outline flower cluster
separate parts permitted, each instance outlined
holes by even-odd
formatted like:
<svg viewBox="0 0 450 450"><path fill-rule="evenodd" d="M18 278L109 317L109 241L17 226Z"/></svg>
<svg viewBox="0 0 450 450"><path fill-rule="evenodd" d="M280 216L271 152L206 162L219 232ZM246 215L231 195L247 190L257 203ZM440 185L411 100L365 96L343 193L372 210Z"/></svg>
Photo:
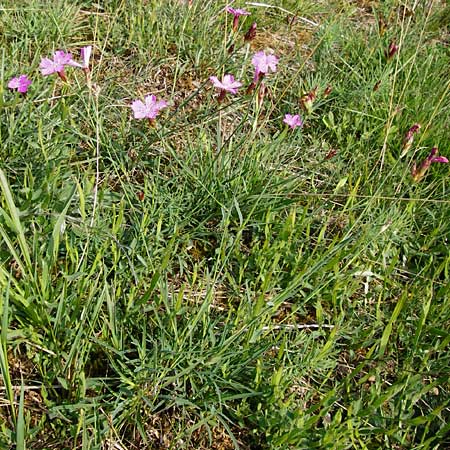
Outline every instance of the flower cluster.
<svg viewBox="0 0 450 450"><path fill-rule="evenodd" d="M81 56L83 63L81 64L73 60L71 53L58 50L54 52L52 58L47 58L49 57L42 58L39 67L43 76L47 76L56 73L62 80L67 81L65 70L65 66L70 66L82 68L88 75L89 71L89 62L92 50L92 46L88 46L81 49ZM32 82L27 75L23 74L12 78L8 84L8 88L19 91L19 93L26 94Z"/></svg>
<svg viewBox="0 0 450 450"><path fill-rule="evenodd" d="M39 66L42 76L48 76L56 73L63 81L67 82L66 67L80 68L85 72L89 88L93 88L90 79L90 60L92 53L92 45L81 48L80 54L81 62L76 61L70 52L59 50L55 51L51 57L45 57L41 59ZM251 61L254 69L253 78L246 90L247 95L257 89L256 104L258 108L262 104L267 88L264 83L265 78L268 74L277 72L279 58L275 55L261 50L253 54ZM132 101L131 108L135 119L147 119L153 127L156 118L161 111L169 106L166 100L158 100L155 95L149 94L144 97L143 101L139 99ZM231 74L226 74L220 79L216 76L209 76L210 81L219 92L217 99L219 103L223 102L228 94L235 95L244 84ZM448 159L443 156L438 156L438 148L434 146L428 156L418 166L415 162L411 169L412 178L416 182L422 180L433 163L449 163ZM318 94L318 86L305 93L299 98L299 104L307 117L312 114ZM12 78L8 83L8 87L25 96L33 81L25 74L21 74ZM403 138L401 156L405 156L414 143L414 138L421 128L420 123L415 123L408 130ZM304 122L300 114L284 114L283 123L292 130L303 127ZM228 5L224 8L226 12L233 15L233 32L238 32L239 17L251 15L248 11L238 8L234 8ZM392 59L399 50L399 46L392 40L385 54L387 61ZM244 36L244 41L248 42L255 39L257 25L254 21ZM321 97L326 98L332 93L332 87L328 84L323 91ZM337 151L332 149L325 159L333 157ZM189 5L193 5L191 0L182 0ZM234 43L229 50L234 51ZM379 81L373 89L378 89Z"/></svg>

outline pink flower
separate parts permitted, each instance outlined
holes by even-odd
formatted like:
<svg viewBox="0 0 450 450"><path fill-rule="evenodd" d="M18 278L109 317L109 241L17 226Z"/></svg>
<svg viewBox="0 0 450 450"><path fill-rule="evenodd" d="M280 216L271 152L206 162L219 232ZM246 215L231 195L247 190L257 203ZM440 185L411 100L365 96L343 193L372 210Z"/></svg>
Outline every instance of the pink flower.
<svg viewBox="0 0 450 450"><path fill-rule="evenodd" d="M31 85L32 81L25 75L20 75L19 77L15 77L10 80L8 84L8 88L13 89L17 89L18 92L24 94L27 92L29 86Z"/></svg>
<svg viewBox="0 0 450 450"><path fill-rule="evenodd" d="M233 19L233 30L237 32L239 17L241 16L250 15L250 12L247 11L243 9L235 9L229 6L228 5L225 9L228 13L233 14L234 18Z"/></svg>
<svg viewBox="0 0 450 450"><path fill-rule="evenodd" d="M45 58L41 59L40 67L42 75L46 76L51 74L56 73L64 80L66 80L64 70L64 65L73 65L72 55L70 53L66 53L63 51L59 50L53 53L53 59Z"/></svg>
<svg viewBox="0 0 450 450"><path fill-rule="evenodd" d="M228 74L223 77L222 81L220 81L217 77L213 76L209 77L214 86L215 87L223 91L226 91L236 95L238 88L240 88L243 84L238 81L236 81L233 75Z"/></svg>
<svg viewBox="0 0 450 450"><path fill-rule="evenodd" d="M167 102L163 100L158 101L155 95L149 95L145 97L145 103L139 100L134 100L131 107L134 113L134 119L142 119L147 118L153 121L162 109L168 106Z"/></svg>
<svg viewBox="0 0 450 450"><path fill-rule="evenodd" d="M449 163L449 160L445 157L441 156L437 156L438 151L438 147L433 147L430 153L427 157L421 164L418 169L415 162L410 172L415 182L419 182L425 175L432 163Z"/></svg>
<svg viewBox="0 0 450 450"><path fill-rule="evenodd" d="M235 16L250 15L250 12L247 11L243 9L236 8L236 9L229 6L228 6L225 8L227 12L232 14Z"/></svg>
<svg viewBox="0 0 450 450"><path fill-rule="evenodd" d="M296 115L286 114L283 121L285 123L291 127L291 129L295 129L297 127L303 127L303 121L299 115Z"/></svg>
<svg viewBox="0 0 450 450"><path fill-rule="evenodd" d="M221 82L217 77L213 76L210 77L210 80L216 88L220 89L220 93L217 99L219 103L224 100L227 92L229 92L232 94L236 94L238 89L242 86L242 82L236 81L233 75L227 74L223 78Z"/></svg>
<svg viewBox="0 0 450 450"><path fill-rule="evenodd" d="M255 69L254 82L257 82L260 78L261 73L264 75L271 71L272 72L276 72L279 59L275 55L267 54L263 51L260 51L255 54L252 59L252 63Z"/></svg>
<svg viewBox="0 0 450 450"><path fill-rule="evenodd" d="M65 65L69 65L73 62L71 53L66 53L63 51L59 50L53 53L53 60L48 58L44 58L41 60L40 67L42 75L46 76L55 73L62 72Z"/></svg>

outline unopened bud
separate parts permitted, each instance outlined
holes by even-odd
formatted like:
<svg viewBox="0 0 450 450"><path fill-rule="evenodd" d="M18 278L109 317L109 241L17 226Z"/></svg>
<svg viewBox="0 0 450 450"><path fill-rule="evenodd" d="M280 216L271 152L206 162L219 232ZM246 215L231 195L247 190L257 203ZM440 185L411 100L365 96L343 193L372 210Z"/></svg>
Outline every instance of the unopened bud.
<svg viewBox="0 0 450 450"><path fill-rule="evenodd" d="M392 41L389 45L386 56L388 61L390 61L398 51L400 46L396 45L395 41Z"/></svg>
<svg viewBox="0 0 450 450"><path fill-rule="evenodd" d="M263 102L266 92L267 89L264 83L262 81L261 83L258 90L258 102L259 106L261 106Z"/></svg>
<svg viewBox="0 0 450 450"><path fill-rule="evenodd" d="M256 29L257 25L254 21L244 36L244 40L245 42L249 42L253 40L256 36Z"/></svg>
<svg viewBox="0 0 450 450"><path fill-rule="evenodd" d="M418 168L415 162L412 167L411 172L412 177L415 182L419 182L425 175L432 163L447 163L449 162L447 158L442 156L437 156L438 152L438 148L434 146L425 160L424 160Z"/></svg>
<svg viewBox="0 0 450 450"><path fill-rule="evenodd" d="M420 130L421 126L418 122L409 129L405 135L404 140L403 138L402 152L400 157L403 157L410 149L413 143L414 139L414 135Z"/></svg>

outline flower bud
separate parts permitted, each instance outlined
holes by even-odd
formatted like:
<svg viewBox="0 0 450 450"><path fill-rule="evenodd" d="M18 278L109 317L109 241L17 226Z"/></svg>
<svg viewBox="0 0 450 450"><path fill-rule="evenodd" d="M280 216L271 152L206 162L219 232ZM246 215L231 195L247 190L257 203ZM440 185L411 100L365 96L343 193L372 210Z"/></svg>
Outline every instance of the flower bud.
<svg viewBox="0 0 450 450"><path fill-rule="evenodd" d="M256 29L257 25L254 21L244 36L244 40L245 42L249 42L253 40L256 36Z"/></svg>

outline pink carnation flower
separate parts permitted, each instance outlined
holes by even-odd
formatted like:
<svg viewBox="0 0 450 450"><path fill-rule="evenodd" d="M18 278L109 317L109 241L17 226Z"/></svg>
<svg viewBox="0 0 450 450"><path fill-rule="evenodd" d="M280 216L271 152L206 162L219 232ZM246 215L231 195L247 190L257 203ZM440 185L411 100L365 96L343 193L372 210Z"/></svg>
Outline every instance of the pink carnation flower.
<svg viewBox="0 0 450 450"><path fill-rule="evenodd" d="M46 76L51 74L56 73L64 80L66 80L64 69L65 65L74 65L71 53L67 53L63 51L59 50L53 53L53 59L48 58L44 58L41 60L40 67L42 75Z"/></svg>
<svg viewBox="0 0 450 450"><path fill-rule="evenodd" d="M291 127L291 129L295 129L297 127L302 127L303 125L303 121L299 115L296 115L286 114L283 121L285 123Z"/></svg>
<svg viewBox="0 0 450 450"><path fill-rule="evenodd" d="M261 78L261 74L265 75L269 72L276 72L277 68L277 65L279 61L277 57L271 54L267 54L263 51L255 53L252 59L252 63L255 69L254 82L256 82Z"/></svg>
<svg viewBox="0 0 450 450"><path fill-rule="evenodd" d="M53 53L53 59L48 58L44 58L41 60L40 67L42 75L46 76L54 73L58 73L63 71L65 65L71 65L73 62L71 53L66 53L63 51L59 50Z"/></svg>
<svg viewBox="0 0 450 450"><path fill-rule="evenodd" d="M8 88L12 89L16 89L19 93L25 94L27 91L32 82L26 75L20 75L19 77L15 77L10 80L8 84Z"/></svg>
<svg viewBox="0 0 450 450"><path fill-rule="evenodd" d="M155 95L149 95L144 98L145 102L138 100L134 100L131 106L134 113L134 119L143 119L147 118L152 122L163 108L166 108L168 105L166 101L162 100L157 100Z"/></svg>
<svg viewBox="0 0 450 450"><path fill-rule="evenodd" d="M236 8L236 9L229 6L225 7L226 11L234 15L235 16L250 15L250 12L247 11L243 9Z"/></svg>
<svg viewBox="0 0 450 450"><path fill-rule="evenodd" d="M242 16L250 15L250 12L247 11L243 9L236 9L229 6L228 5L225 9L228 13L233 14L234 18L233 19L233 30L237 32L238 26L239 17Z"/></svg>
<svg viewBox="0 0 450 450"><path fill-rule="evenodd" d="M218 99L219 103L223 101L225 97L227 92L229 92L232 94L236 94L238 89L242 86L242 82L236 81L233 75L228 74L223 77L222 82L215 76L210 76L210 80L216 88L220 89L220 93Z"/></svg>
<svg viewBox="0 0 450 450"><path fill-rule="evenodd" d="M233 75L228 74L223 77L222 81L220 81L217 77L213 76L209 77L214 86L219 89L224 90L233 94L237 94L237 89L241 87L242 85L243 84L238 81L236 81Z"/></svg>

